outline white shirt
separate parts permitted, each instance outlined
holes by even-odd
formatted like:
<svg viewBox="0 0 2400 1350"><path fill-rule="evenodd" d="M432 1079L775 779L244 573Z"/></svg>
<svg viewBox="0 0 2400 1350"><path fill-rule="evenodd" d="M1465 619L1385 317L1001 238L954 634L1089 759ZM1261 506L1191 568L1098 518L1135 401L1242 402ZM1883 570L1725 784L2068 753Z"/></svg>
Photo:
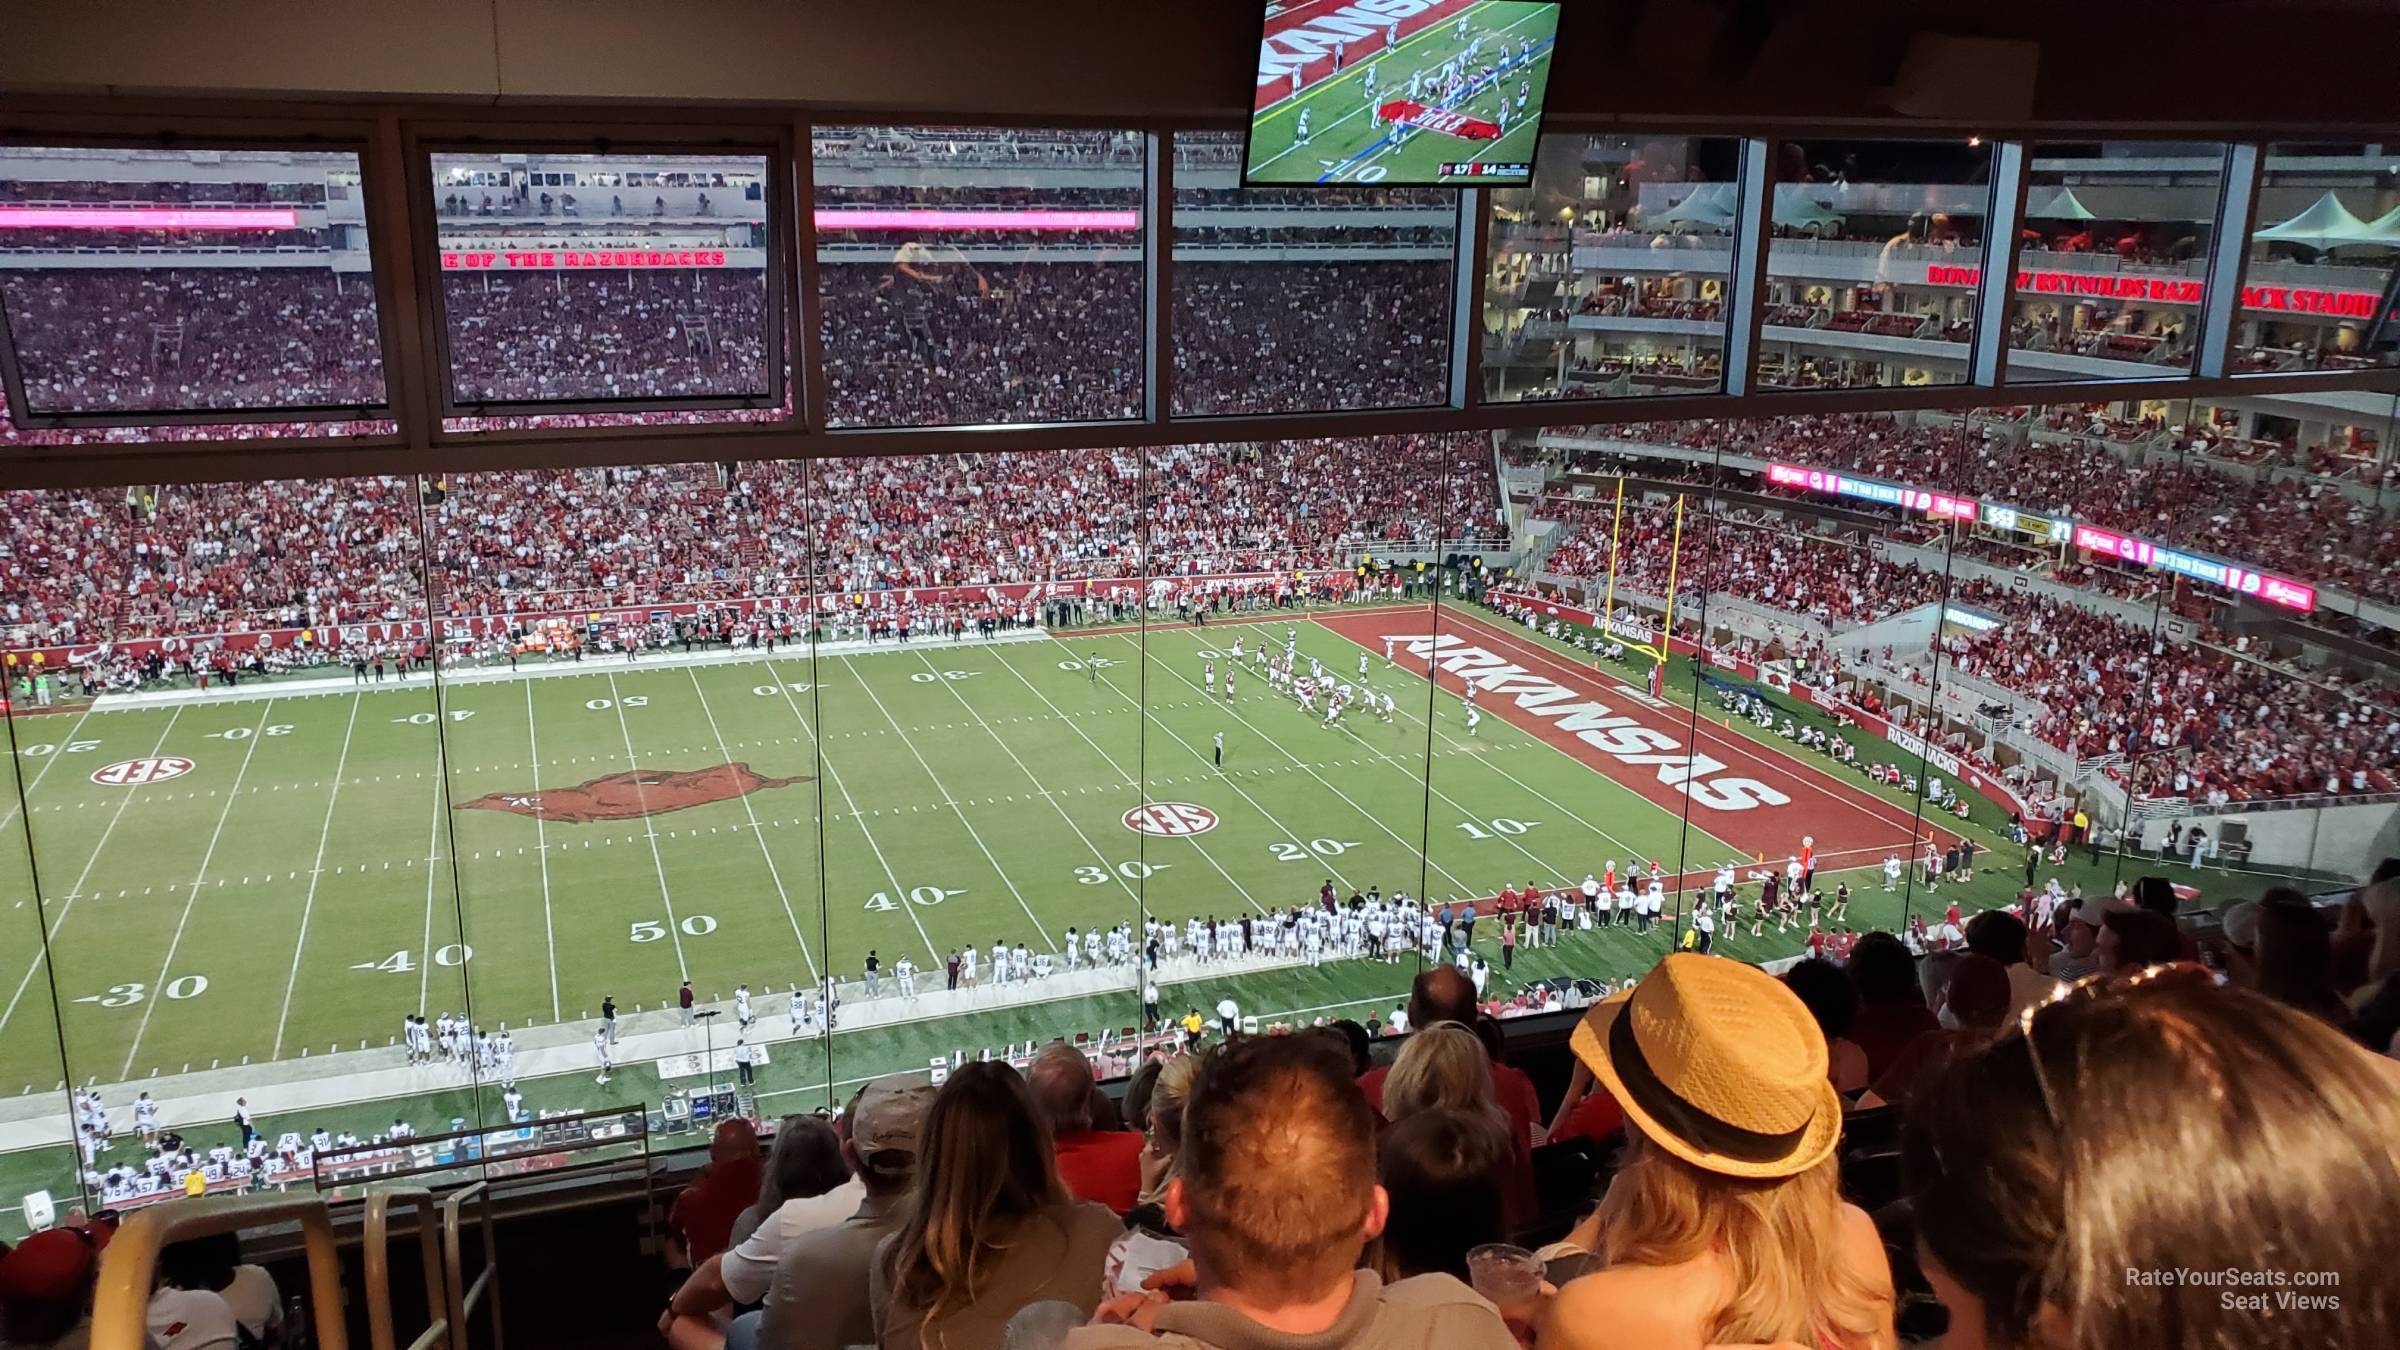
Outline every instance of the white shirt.
<svg viewBox="0 0 2400 1350"><path fill-rule="evenodd" d="M160 1288L152 1294L148 1307L146 1348L153 1350L229 1350L237 1344L236 1318L224 1298L212 1291Z"/></svg>
<svg viewBox="0 0 2400 1350"><path fill-rule="evenodd" d="M767 1294L776 1268L789 1243L803 1234L837 1227L855 1214L866 1197L863 1184L854 1176L824 1195L787 1200L738 1246L722 1253L720 1272L725 1287L738 1303L756 1303Z"/></svg>
<svg viewBox="0 0 2400 1350"><path fill-rule="evenodd" d="M1217 1007L1218 1014L1222 1019L1231 1020L1238 1016L1238 1007L1232 999L1221 1000Z"/></svg>

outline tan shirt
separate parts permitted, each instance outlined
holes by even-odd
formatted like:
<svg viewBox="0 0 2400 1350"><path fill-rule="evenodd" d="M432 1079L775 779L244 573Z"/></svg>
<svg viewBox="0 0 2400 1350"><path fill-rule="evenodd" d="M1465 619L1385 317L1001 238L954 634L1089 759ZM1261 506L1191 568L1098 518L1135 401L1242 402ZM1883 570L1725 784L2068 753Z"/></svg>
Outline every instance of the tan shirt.
<svg viewBox="0 0 2400 1350"><path fill-rule="evenodd" d="M1315 1334L1285 1333L1260 1326L1233 1308L1205 1301L1173 1303L1157 1311L1155 1335L1124 1325L1083 1327L1070 1334L1065 1350L1517 1350L1517 1343L1494 1307L1462 1282L1446 1274L1421 1275L1386 1285L1371 1271L1354 1272L1352 1296L1335 1324Z"/></svg>
<svg viewBox="0 0 2400 1350"><path fill-rule="evenodd" d="M921 1308L897 1304L891 1289L890 1264L898 1234L884 1240L868 1270L877 1350L999 1350L1005 1325L1015 1313L1031 1303L1057 1299L1077 1306L1087 1318L1101 1301L1103 1267L1109 1246L1123 1230L1122 1221L1103 1204L1067 1203L1046 1208L1026 1218L985 1271L973 1302L925 1326Z"/></svg>

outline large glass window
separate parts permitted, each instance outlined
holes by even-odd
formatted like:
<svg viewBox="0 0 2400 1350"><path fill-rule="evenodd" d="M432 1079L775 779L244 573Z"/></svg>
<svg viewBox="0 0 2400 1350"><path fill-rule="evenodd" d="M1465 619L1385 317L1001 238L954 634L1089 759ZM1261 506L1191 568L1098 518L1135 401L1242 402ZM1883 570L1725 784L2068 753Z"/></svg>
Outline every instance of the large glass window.
<svg viewBox="0 0 2400 1350"><path fill-rule="evenodd" d="M1721 388L1732 231L1736 213L1735 142L1729 139L1557 136L1544 137L1531 187L1494 191L1482 334L1485 398L1492 400L1711 393Z"/></svg>
<svg viewBox="0 0 2400 1350"><path fill-rule="evenodd" d="M1964 382L1989 193L1990 151L1979 142L1824 142L1784 142L1776 176L1759 376L1763 385L1796 388L1946 384Z"/></svg>
<svg viewBox="0 0 2400 1350"><path fill-rule="evenodd" d="M2208 276L2224 157L2221 144L2115 143L2038 143L2031 146L2020 253L2010 315L2008 377L2013 382L2159 377L2189 371L2196 346L2193 328Z"/></svg>
<svg viewBox="0 0 2400 1350"><path fill-rule="evenodd" d="M2231 369L2241 372L2360 369L2391 362L2392 348L2373 353L2364 348L2400 250L2400 192L2389 147L2357 144L2303 145L2269 145L2263 161L2243 297L2234 332Z"/></svg>
<svg viewBox="0 0 2400 1350"><path fill-rule="evenodd" d="M829 420L835 427L1122 420L1140 416L1144 398L1143 203L1145 137L1133 132L823 127L814 136L818 252Z"/></svg>
<svg viewBox="0 0 2400 1350"><path fill-rule="evenodd" d="M487 404L664 399L775 400L782 387L780 324L771 266L769 164L765 155L572 154L457 152L430 156L442 303L452 399L466 410Z"/></svg>
<svg viewBox="0 0 2400 1350"><path fill-rule="evenodd" d="M1174 411L1179 415L1250 414L1425 406L1447 398L1458 195L1448 190L1392 188L1246 189L1240 186L1240 133L1178 133L1174 214Z"/></svg>
<svg viewBox="0 0 2400 1350"><path fill-rule="evenodd" d="M351 152L76 149L19 146L0 149L0 297L17 386L11 393L21 418L98 414L225 412L260 409L372 409L386 402L359 158Z"/></svg>

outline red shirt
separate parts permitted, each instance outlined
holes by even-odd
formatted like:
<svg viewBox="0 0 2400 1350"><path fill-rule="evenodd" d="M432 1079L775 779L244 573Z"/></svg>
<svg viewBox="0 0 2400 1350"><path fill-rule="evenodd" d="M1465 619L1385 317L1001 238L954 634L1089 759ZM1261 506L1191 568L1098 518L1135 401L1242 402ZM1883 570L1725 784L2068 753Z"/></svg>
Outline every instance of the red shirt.
<svg viewBox="0 0 2400 1350"><path fill-rule="evenodd" d="M1054 1147L1059 1175L1069 1194L1078 1200L1104 1204L1119 1215L1129 1212L1138 1201L1140 1181L1139 1162L1144 1137L1136 1132L1084 1130L1056 1135Z"/></svg>
<svg viewBox="0 0 2400 1350"><path fill-rule="evenodd" d="M1596 1084L1565 1117L1549 1137L1549 1143L1561 1143L1580 1138L1604 1139L1624 1125L1625 1120L1622 1108L1610 1092Z"/></svg>
<svg viewBox="0 0 2400 1350"><path fill-rule="evenodd" d="M1503 915L1514 912L1520 905L1520 898L1514 888L1504 888L1497 898L1498 908Z"/></svg>

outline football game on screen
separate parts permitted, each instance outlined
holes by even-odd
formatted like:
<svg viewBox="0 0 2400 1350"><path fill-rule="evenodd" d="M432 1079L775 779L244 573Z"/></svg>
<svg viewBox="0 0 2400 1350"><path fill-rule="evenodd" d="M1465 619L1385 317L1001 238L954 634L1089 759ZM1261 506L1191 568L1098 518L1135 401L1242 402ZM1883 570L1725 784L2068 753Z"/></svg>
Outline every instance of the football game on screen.
<svg viewBox="0 0 2400 1350"><path fill-rule="evenodd" d="M1245 173L1249 185L1525 185L1530 179L1561 5L1546 0L1275 0L1267 4Z"/></svg>

